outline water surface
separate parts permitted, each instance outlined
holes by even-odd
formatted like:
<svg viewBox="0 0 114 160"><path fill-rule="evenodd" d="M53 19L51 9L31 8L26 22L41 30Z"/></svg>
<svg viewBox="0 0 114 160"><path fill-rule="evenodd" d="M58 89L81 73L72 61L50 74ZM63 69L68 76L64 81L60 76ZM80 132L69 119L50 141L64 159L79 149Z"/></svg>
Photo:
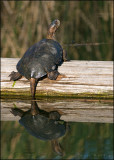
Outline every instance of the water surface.
<svg viewBox="0 0 114 160"><path fill-rule="evenodd" d="M1 137L2 135L1 144L2 148L1 149L1 159L63 159L104 159L108 160L109 159L113 159L113 125L112 123L80 122L72 122L68 121L67 123L66 130L65 134L58 138L58 142L60 143L61 148L63 152L63 156L60 155L55 152L51 144L51 140L42 140L31 135L18 121L20 119L18 116L18 120L11 120L9 115L9 120L2 120L1 123ZM11 111L11 106L9 108ZM59 120L62 122L63 125L63 121ZM78 105L78 100L77 103Z"/></svg>

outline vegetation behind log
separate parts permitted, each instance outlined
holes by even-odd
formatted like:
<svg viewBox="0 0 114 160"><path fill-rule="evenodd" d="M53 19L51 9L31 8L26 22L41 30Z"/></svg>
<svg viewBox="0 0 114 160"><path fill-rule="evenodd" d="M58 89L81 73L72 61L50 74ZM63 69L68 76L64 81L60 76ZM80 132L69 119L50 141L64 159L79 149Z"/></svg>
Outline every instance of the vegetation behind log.
<svg viewBox="0 0 114 160"><path fill-rule="evenodd" d="M30 46L43 38L47 37L46 36L48 26L52 20L57 19L61 20L61 25L57 32L56 37L57 41L61 43L68 53L69 59L86 60L112 60L112 46L113 24L113 1L86 1L88 2L82 1L2 1L1 4L1 45L2 57L21 57ZM81 43L79 44L88 43L94 43L94 45L76 46L75 43ZM99 45L96 43L107 43Z"/></svg>

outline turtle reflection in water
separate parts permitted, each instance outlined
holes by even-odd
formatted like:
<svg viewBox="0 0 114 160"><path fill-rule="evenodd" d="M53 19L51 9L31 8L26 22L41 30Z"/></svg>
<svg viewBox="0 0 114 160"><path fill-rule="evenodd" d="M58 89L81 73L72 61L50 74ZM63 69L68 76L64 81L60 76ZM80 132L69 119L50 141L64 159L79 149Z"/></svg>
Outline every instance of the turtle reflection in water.
<svg viewBox="0 0 114 160"><path fill-rule="evenodd" d="M66 122L60 120L60 114L56 111L47 112L43 110L39 109L37 104L36 101L31 101L31 109L25 112L18 108L13 108L11 109L11 113L16 116L20 116L22 118L19 121L20 124L23 125L26 130L33 136L42 140L50 140L52 145L53 150L58 154L62 156L63 156L64 153L62 148L59 142L58 143L58 138L62 137L66 132Z"/></svg>
<svg viewBox="0 0 114 160"><path fill-rule="evenodd" d="M14 71L9 75L10 79L11 80L15 81L20 79L23 76L30 81L31 93L31 94L34 100L35 96L36 88L38 81L39 80L43 77L47 76L48 78L52 80L56 80L59 74L59 73L57 70L58 66L62 64L62 62L67 60L66 56L66 52L64 51L63 50L61 46L55 39L55 33L57 29L60 25L60 21L58 20L54 20L50 25L48 31L47 38L42 40L39 42L35 44L26 51L24 55L17 64L17 66L16 67L18 72L14 72Z"/></svg>

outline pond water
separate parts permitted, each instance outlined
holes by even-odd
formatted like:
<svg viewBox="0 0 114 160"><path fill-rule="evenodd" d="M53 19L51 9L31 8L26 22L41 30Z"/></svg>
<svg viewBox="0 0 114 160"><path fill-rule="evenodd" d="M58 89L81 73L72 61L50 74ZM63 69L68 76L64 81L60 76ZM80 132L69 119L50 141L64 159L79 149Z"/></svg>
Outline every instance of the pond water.
<svg viewBox="0 0 114 160"><path fill-rule="evenodd" d="M96 122L92 122L91 123L92 119L89 120L85 119L85 122L81 122L76 119L74 119L75 122L69 120L66 122L59 117L60 113L58 109L49 111L46 110L46 107L41 107L40 103L44 105L44 102L31 102L16 100L14 101L10 100L9 102L5 100L6 101L2 101L2 110L1 133L2 137L1 142L2 149L1 147L1 159L72 159L70 160L77 159L107 159L105 160L113 159L113 123L106 123ZM76 101L77 105L79 102L84 105L85 103L89 105L92 103L93 107L93 102L89 103L85 102ZM55 102L45 102L45 105L50 104L55 106ZM58 104L62 104L59 100ZM107 104L103 103L103 107ZM109 111L110 109L110 104L109 105ZM100 103L98 101L97 105ZM88 117L90 117L89 112ZM75 113L75 117L77 116ZM27 107L23 106L26 105ZM71 110L68 111L71 112Z"/></svg>

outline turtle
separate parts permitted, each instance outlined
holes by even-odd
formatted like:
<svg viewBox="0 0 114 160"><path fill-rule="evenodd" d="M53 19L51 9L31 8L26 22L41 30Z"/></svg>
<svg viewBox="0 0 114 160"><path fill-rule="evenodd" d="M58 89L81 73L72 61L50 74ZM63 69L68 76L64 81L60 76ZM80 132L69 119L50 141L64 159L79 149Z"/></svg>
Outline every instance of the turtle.
<svg viewBox="0 0 114 160"><path fill-rule="evenodd" d="M65 61L67 61L67 55L65 51L62 47L55 39L55 33L58 28L60 25L60 21L57 19L55 19L49 26L48 28L47 37L38 42L33 45L27 50L23 56L19 61L16 66L17 72L12 71L10 75L9 74L10 80L16 81L22 78L22 76L23 76L30 81L31 94L33 98L35 98L35 94L38 81L42 79L42 78L46 76L51 80L56 80L59 74L60 74L58 71L58 66L62 64Z"/></svg>
<svg viewBox="0 0 114 160"><path fill-rule="evenodd" d="M18 108L11 108L11 111L10 111L14 116L18 116L22 118L19 121L19 122L28 132L28 133L37 138L42 140L47 141L47 140L51 141L52 147L54 151L58 154L62 156L64 153L63 149L58 141L58 137L59 138L65 135L67 127L66 122L62 120L60 120L60 114L56 111L54 111L48 112L40 109L37 104L36 101L31 101L31 109L27 110L29 111L24 111Z"/></svg>

